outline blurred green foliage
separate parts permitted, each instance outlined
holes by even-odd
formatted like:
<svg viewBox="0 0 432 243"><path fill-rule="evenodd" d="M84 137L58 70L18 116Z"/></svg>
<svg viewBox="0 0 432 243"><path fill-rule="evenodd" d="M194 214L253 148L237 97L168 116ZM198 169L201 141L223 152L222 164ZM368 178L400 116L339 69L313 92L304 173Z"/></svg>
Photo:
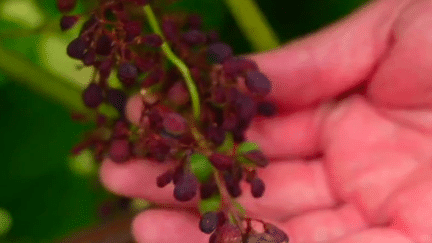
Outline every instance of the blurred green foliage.
<svg viewBox="0 0 432 243"><path fill-rule="evenodd" d="M32 92L2 74L0 69L0 146L2 165L0 172L0 208L8 210L13 219L12 228L6 236L0 236L0 242L48 242L65 236L74 230L99 222L96 216L98 204L110 195L102 189L94 185L97 180L97 175L84 176L74 173L68 165L70 147L79 141L81 132L89 129L90 125L77 124L71 121L69 111L55 102ZM71 61L62 63L44 60L53 56L45 54L40 38L54 37L64 42L59 42L62 49L54 50L65 57L65 46L75 35L60 33L58 22L61 15L56 9L54 0L0 0L0 46L21 53L41 68L53 70L52 65L56 65L57 75L76 78L84 84L88 82L87 76L66 71L62 75L61 70L72 70ZM362 0L338 0L326 1L306 0L300 1L256 0L284 44L291 39L313 31L347 14L366 1ZM170 10L182 10L203 15L206 26L220 31L223 40L232 44L237 54L252 52L249 42L242 37L238 28L222 0L183 0L171 6ZM19 14L4 13L3 9L6 3L10 4L15 7L21 6L21 11L31 11L36 20L26 22L19 18ZM81 1L74 13L88 12L94 1Z"/></svg>

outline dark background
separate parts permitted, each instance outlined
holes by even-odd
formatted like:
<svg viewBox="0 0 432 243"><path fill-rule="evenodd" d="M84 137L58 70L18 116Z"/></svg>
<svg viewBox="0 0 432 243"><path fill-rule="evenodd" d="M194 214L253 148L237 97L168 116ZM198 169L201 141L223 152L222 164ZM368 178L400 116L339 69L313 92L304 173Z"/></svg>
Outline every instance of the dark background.
<svg viewBox="0 0 432 243"><path fill-rule="evenodd" d="M82 228L98 224L103 220L98 215L98 209L104 200L114 198L98 184L97 171L84 174L75 173L70 167L71 159L69 155L70 148L80 140L81 133L92 126L73 122L70 118L70 111L54 100L49 99L24 87L19 83L0 73L0 159L1 163L0 176L0 209L8 210L13 220L12 227L8 233L1 235L1 215L0 219L0 242L52 242ZM318 29L346 15L365 2L365 0L329 0L325 1L309 0L296 1L258 0L258 3L283 43ZM184 0L175 4L173 8L204 14L207 26L219 30L223 40L233 45L237 54L252 52L248 42L242 36L238 28L234 25L234 21L222 0ZM25 27L19 22L1 18L0 23L0 46L21 53L42 68L50 68L43 61L44 56L40 52L41 34L33 34L20 37L9 34L19 31ZM46 21L56 23L61 15L56 9L54 0L30 1L39 8ZM58 25L54 23L55 28L48 30L52 35L64 36L58 29ZM86 7L81 3L75 12L84 12ZM0 2L0 9L4 1ZM71 39L73 35L65 37Z"/></svg>

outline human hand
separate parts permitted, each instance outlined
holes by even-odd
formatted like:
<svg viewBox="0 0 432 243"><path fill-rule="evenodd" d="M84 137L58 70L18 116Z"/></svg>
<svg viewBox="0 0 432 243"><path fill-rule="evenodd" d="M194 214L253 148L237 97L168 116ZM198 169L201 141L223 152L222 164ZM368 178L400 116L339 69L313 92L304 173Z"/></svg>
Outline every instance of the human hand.
<svg viewBox="0 0 432 243"><path fill-rule="evenodd" d="M291 243L308 242L330 242L347 243L378 242L383 243L432 242L432 181L431 177L432 139L432 94L432 54L432 1L383 0L374 2L347 18L317 33L304 38L272 52L251 56L274 84L270 98L276 102L280 112L277 117L255 120L247 133L247 139L258 143L262 149L272 160L268 167L258 173L266 185L264 197L257 199L251 197L247 183L241 184L244 192L238 199L250 216L263 219L276 224L289 235ZM106 159L101 168L101 180L107 188L115 193L131 197L139 197L164 205L166 209L149 210L138 215L133 224L133 232L138 242L207 242L209 236L199 231L198 224L197 199L184 203L177 202L172 195L173 189L172 184L162 189L156 186L156 177L166 170L167 166L145 161L131 161L126 164L116 164ZM134 97L128 102L127 115L132 122L136 122L140 113L140 102Z"/></svg>

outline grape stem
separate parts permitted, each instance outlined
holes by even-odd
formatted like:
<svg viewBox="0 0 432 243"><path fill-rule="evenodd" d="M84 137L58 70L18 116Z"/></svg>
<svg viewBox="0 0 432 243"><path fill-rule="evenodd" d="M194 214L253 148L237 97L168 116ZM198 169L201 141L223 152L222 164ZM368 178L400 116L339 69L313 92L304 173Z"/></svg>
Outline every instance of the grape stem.
<svg viewBox="0 0 432 243"><path fill-rule="evenodd" d="M150 5L148 4L143 7L150 25L154 32L159 35L163 39L163 43L161 47L163 51L167 57L179 70L182 74L183 78L184 78L190 94L191 96L193 110L196 121L199 121L200 117L200 103L198 91L196 86L193 80L189 70L186 64L178 57L175 54L171 49L166 40L161 29L154 13Z"/></svg>

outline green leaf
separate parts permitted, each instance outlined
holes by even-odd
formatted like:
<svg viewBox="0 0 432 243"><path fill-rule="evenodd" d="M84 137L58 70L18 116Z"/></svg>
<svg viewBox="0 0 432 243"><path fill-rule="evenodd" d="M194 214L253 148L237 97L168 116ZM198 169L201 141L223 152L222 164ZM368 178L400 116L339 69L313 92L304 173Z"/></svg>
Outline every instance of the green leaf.
<svg viewBox="0 0 432 243"><path fill-rule="evenodd" d="M218 211L220 207L221 199L220 195L218 194L215 195L211 197L200 201L199 205L199 209L201 214L205 214L207 212L214 211Z"/></svg>
<svg viewBox="0 0 432 243"><path fill-rule="evenodd" d="M199 153L196 153L191 155L189 159L192 172L193 172L198 179L198 180L202 182L206 182L209 179L213 172L213 167L210 162L208 158L204 155Z"/></svg>
<svg viewBox="0 0 432 243"><path fill-rule="evenodd" d="M224 141L223 142L216 150L221 153L225 153L230 154L232 151L234 146L234 142L233 135L231 132L228 132L225 137Z"/></svg>
<svg viewBox="0 0 432 243"><path fill-rule="evenodd" d="M240 144L239 144L236 151L236 154L239 155L246 153L250 151L257 150L259 150L259 146L255 143L251 142L244 142Z"/></svg>

